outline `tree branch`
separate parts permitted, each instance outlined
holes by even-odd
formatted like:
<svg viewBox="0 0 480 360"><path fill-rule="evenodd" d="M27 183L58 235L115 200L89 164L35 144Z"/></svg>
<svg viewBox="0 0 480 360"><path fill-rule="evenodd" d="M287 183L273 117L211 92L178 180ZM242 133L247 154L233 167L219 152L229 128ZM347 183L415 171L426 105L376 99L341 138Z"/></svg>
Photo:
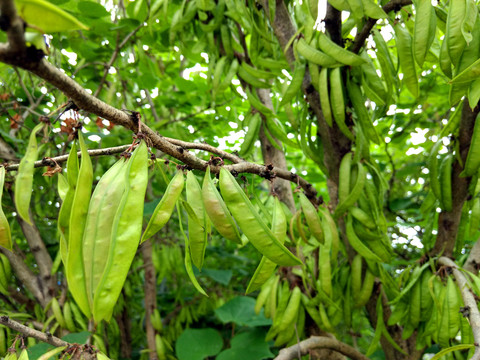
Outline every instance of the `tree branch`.
<svg viewBox="0 0 480 360"><path fill-rule="evenodd" d="M366 40L370 34L370 32L377 21L376 19L368 18L362 29L356 34L351 51L358 54L362 48ZM399 11L403 6L407 6L412 4L412 0L392 0L386 4L382 7L386 14L392 11Z"/></svg>
<svg viewBox="0 0 480 360"><path fill-rule="evenodd" d="M465 276L457 265L450 259L443 256L439 258L439 264L450 267L452 268L454 276L461 293L465 307L469 309L468 318L469 322L472 329L474 340L475 345L476 343L474 355L469 360L480 360L480 348L478 344L480 344L480 315L478 307L476 301L466 280Z"/></svg>
<svg viewBox="0 0 480 360"><path fill-rule="evenodd" d="M113 53L109 61L105 66L104 73L99 85L94 94L95 97L97 97L105 84L106 78L111 67L117 58L120 51L131 38L144 26L144 22L140 22L142 23L139 25L133 30L119 43L117 41L117 44Z"/></svg>
<svg viewBox="0 0 480 360"><path fill-rule="evenodd" d="M29 71L48 82L61 91L81 109L94 114L137 133L142 132L148 139L150 145L177 159L192 168L204 171L210 163L199 158L180 147L175 145L154 131L136 118L103 102L90 94L77 83L44 59L33 56L28 52L14 51L9 44L0 44L0 61L10 65L18 66ZM316 196L316 190L306 181L298 176L286 170L274 168L272 171L279 177L296 183L304 189L308 196ZM243 162L238 164L225 166L229 171L253 173L259 175L265 174L265 167L257 164ZM213 167L211 172L218 173L220 167ZM18 31L9 27L8 32Z"/></svg>
<svg viewBox="0 0 480 360"><path fill-rule="evenodd" d="M0 12L5 22L4 26L10 30L7 32L8 44L8 49L13 52L26 52L26 46L24 34L24 22L17 14L16 8L12 0L6 1L0 1Z"/></svg>
<svg viewBox="0 0 480 360"><path fill-rule="evenodd" d="M54 336L51 334L44 333L26 326L12 319L8 316L0 316L0 324L1 324L13 330L23 334L29 337L31 337L43 342L50 344L56 347L71 346L71 344Z"/></svg>
<svg viewBox="0 0 480 360"><path fill-rule="evenodd" d="M131 145L123 145L121 146L108 148L88 150L89 155L92 157L100 156L117 154L122 152L128 149ZM62 163L67 161L69 154L65 154L57 157L45 158L34 163L35 168L41 167L48 166L54 167L57 163ZM20 164L12 164L10 165L6 165L5 168L6 171L17 171ZM81 150L76 154L80 159L81 155Z"/></svg>
<svg viewBox="0 0 480 360"><path fill-rule="evenodd" d="M21 87L25 93L30 104L32 105L34 104L34 100L32 96L26 87L21 77L21 75L17 68L15 66L14 70L17 76L19 83Z"/></svg>
<svg viewBox="0 0 480 360"><path fill-rule="evenodd" d="M460 177L460 174L463 170L463 166L456 158L452 165L452 175L451 179L452 183L452 207L451 211L442 210L438 219L438 235L434 247L430 253L434 256L441 254L445 256L452 256L455 244L461 218L462 208L468 196L468 188L471 181L471 177ZM470 148L472 136L476 118L480 111L478 105L473 111L469 106L468 101L465 101L463 106L460 123L458 136L456 140L459 144L459 155L462 160L464 165Z"/></svg>
<svg viewBox="0 0 480 360"><path fill-rule="evenodd" d="M44 307L48 304L45 302L36 277L31 271L20 256L0 246L0 251L7 257L13 269L18 280L30 291L40 304Z"/></svg>
<svg viewBox="0 0 480 360"><path fill-rule="evenodd" d="M287 164L285 154L283 151L275 147L268 138L265 133L269 129L266 129L266 120L262 114L262 119L264 120L259 133L260 137L262 153L265 164L272 164L279 168L286 170L287 168ZM292 213L296 211L293 193L290 184L284 180L274 181L271 182L271 191L279 196L279 199L286 204ZM256 91L261 102L269 109L273 110L272 100L270 96L270 89L257 89ZM281 142L272 135L272 141L275 141L281 147Z"/></svg>
<svg viewBox="0 0 480 360"><path fill-rule="evenodd" d="M325 121L321 107L318 92L313 88L309 71L307 71L302 85L302 89L306 95L307 101L314 114L317 119L318 133L322 140L322 144L324 148L324 163L328 171L328 187L330 198L330 203L334 208L337 203L338 170L340 162L344 155L351 150L351 141L343 134L335 123L330 128ZM283 1L279 0L276 5L275 18L271 25L282 49L284 49L296 31L289 13ZM287 60L292 68L294 65L295 59L291 46L286 54ZM264 8L267 8L268 1L264 0Z"/></svg>
<svg viewBox="0 0 480 360"><path fill-rule="evenodd" d="M477 240L470 251L469 255L463 266L464 269L475 274L478 274L478 271L480 267L480 241Z"/></svg>
<svg viewBox="0 0 480 360"><path fill-rule="evenodd" d="M367 357L354 348L333 338L316 336L312 336L312 337L287 348L280 350L279 354L274 360L290 360L297 359L299 352L302 356L307 354L314 349L321 348L334 350L354 360L369 360Z"/></svg>
<svg viewBox="0 0 480 360"><path fill-rule="evenodd" d="M187 142L173 138L169 138L165 137L165 139L171 143L179 146L185 149L192 149L203 150L210 153L215 154L219 156L224 159L231 161L232 163L236 163L245 162L242 158L238 156L219 149L213 146L206 143L199 143Z"/></svg>
<svg viewBox="0 0 480 360"><path fill-rule="evenodd" d="M331 40L343 48L342 27L341 16L341 12L333 7L329 2L326 3L327 9L325 19L324 18L325 23L325 27L328 33L330 34Z"/></svg>

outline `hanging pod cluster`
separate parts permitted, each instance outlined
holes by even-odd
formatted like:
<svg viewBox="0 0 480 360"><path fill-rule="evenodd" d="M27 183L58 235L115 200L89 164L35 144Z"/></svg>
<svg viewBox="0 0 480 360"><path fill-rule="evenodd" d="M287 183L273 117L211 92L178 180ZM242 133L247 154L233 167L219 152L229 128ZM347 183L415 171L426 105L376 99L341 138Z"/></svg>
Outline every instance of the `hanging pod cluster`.
<svg viewBox="0 0 480 360"><path fill-rule="evenodd" d="M402 274L399 280L405 287L390 301L393 311L386 325L399 324L403 329L402 338L407 338L417 331L420 341L418 345L423 348L428 347L435 343L444 348L449 348L458 341L466 349L471 349L468 358L472 356L474 349L473 345L474 341L471 324L469 322L469 307L465 306L460 287L454 277L446 271L440 271L441 267L432 260L422 265L413 266ZM475 274L463 270L466 282L466 288L476 296L480 293L480 278Z"/></svg>
<svg viewBox="0 0 480 360"><path fill-rule="evenodd" d="M306 32L305 37L294 41L294 47L297 57L295 70L292 81L282 100L289 102L295 97L290 94L300 91L303 78L302 70L307 62L312 80L312 84L318 92L324 120L330 128L335 124L345 137L357 145L357 152L368 159L368 150L370 141L379 145L382 141L372 121L372 114L365 105L367 98L380 106L384 106L391 102L393 94L398 91L398 86L395 81L397 71L392 60L386 43L380 34L374 34L374 38L377 45L377 56L381 69L382 76L380 77L374 64L365 51L358 55L332 41L324 32ZM351 1L359 5L356 10L359 14L365 11L376 16L375 18L385 18L386 14L374 1L365 1L368 5L362 5L362 1ZM308 136L302 136L299 142L302 149L313 160L320 164L324 162L320 159L316 159L315 153L321 154L321 146L314 149L309 149L308 142ZM300 133L304 135L308 119L304 119L300 125ZM338 3L331 5L338 8ZM341 2L347 4L345 0ZM351 112L351 116L346 115Z"/></svg>
<svg viewBox="0 0 480 360"><path fill-rule="evenodd" d="M223 237L240 245L243 245L238 227L244 233L247 238L262 254L263 258L247 290L249 292L259 288L270 276L277 265L291 266L301 264L300 260L291 253L283 244L287 231L287 222L280 202L276 199L272 228L269 228L230 172L223 168L220 169L220 193L211 179L210 168L207 168L202 187L192 172L188 172L185 183L186 193L186 201L180 200L185 181L182 172L178 172L169 183L164 195L155 210L142 237L142 242L151 237L164 226L172 214L175 204L177 205L181 231L185 240L185 264L187 272L192 282L200 293L207 295L193 275L192 264L201 269L204 259L208 233L212 224ZM180 208L187 212L188 224L188 235L184 232Z"/></svg>
<svg viewBox="0 0 480 360"><path fill-rule="evenodd" d="M388 263L393 255L392 245L387 235L387 223L382 211L385 185L384 180L375 164L365 162L366 165L352 157L352 153L347 153L341 161L339 171L339 185L338 192L339 202L333 217L338 218L346 213L346 233L350 244L356 252L369 261L381 263L382 262Z"/></svg>
<svg viewBox="0 0 480 360"><path fill-rule="evenodd" d="M81 153L81 162L79 167L75 143L72 147L67 163L67 188L59 215L58 226L61 238L61 254L70 291L81 310L88 317L93 317L96 323L102 320L109 321L118 298L139 243L142 227L144 199L148 178L148 151L145 142L141 141L129 158L121 158L102 176L92 195L93 169L82 134L80 132L78 137Z"/></svg>

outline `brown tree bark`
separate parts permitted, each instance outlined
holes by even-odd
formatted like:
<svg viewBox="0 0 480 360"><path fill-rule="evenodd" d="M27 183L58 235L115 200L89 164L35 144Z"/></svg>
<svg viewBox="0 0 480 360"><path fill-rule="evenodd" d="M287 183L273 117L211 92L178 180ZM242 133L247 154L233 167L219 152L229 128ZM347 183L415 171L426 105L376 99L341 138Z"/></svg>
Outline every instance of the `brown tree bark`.
<svg viewBox="0 0 480 360"><path fill-rule="evenodd" d="M144 264L144 270L145 274L144 287L145 315L145 323L148 347L150 351L149 356L149 360L159 360L156 352L155 337L155 330L151 322L151 316L156 306L156 273L152 258L152 243L150 240L143 243L140 248Z"/></svg>
<svg viewBox="0 0 480 360"><path fill-rule="evenodd" d="M468 196L468 188L472 177L461 177L458 175L463 171L463 167L456 158L453 163L452 176L452 211L442 211L439 216L438 223L438 233L435 245L430 254L436 256L441 254L448 257L453 256L453 252L456 240L462 212L463 206ZM458 138L456 139L459 143L459 154L464 165L465 163L470 146L476 118L480 111L478 106L472 110L469 105L468 101L465 101L462 111Z"/></svg>

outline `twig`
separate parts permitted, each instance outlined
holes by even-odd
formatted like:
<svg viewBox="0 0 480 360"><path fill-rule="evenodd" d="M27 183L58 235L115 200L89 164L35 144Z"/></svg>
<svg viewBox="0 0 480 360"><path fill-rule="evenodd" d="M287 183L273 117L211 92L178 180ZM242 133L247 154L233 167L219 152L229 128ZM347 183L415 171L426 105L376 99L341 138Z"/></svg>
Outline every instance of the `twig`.
<svg viewBox="0 0 480 360"><path fill-rule="evenodd" d="M155 107L155 105L151 96L150 92L146 87L144 90L146 97L146 98L150 106L152 114L153 117L155 122L158 123L160 122L160 117L159 117Z"/></svg>
<svg viewBox="0 0 480 360"><path fill-rule="evenodd" d="M15 67L14 66L14 70L17 76L19 83L26 95L30 104L32 105L34 104L34 100L32 96L26 87L21 77L21 75L17 68Z"/></svg>
<svg viewBox="0 0 480 360"><path fill-rule="evenodd" d="M185 149L192 149L203 150L217 155L221 157L234 163L244 162L244 160L238 156L219 149L213 146L206 143L199 143L187 142L173 138L169 138L165 137L165 139L173 144L180 146Z"/></svg>
<svg viewBox="0 0 480 360"><path fill-rule="evenodd" d="M366 22L363 28L359 31L355 37L351 51L355 53L359 53L370 33L370 32L377 21L376 19L369 18ZM412 4L412 0L392 0L383 6L383 10L388 14L391 11L399 11L403 6L407 6Z"/></svg>
<svg viewBox="0 0 480 360"><path fill-rule="evenodd" d="M123 152L131 146L129 145L122 145L122 146L100 149L88 150L89 155L92 157L107 155L111 155ZM58 163L61 163L67 161L69 155L68 154L50 158L45 158L34 163L35 168L46 166L54 166ZM12 164L5 167L6 171L14 171L18 170L19 164ZM81 150L77 154L80 159L81 156Z"/></svg>
<svg viewBox="0 0 480 360"><path fill-rule="evenodd" d="M43 342L50 344L56 347L71 346L71 344L52 335L48 333L44 333L26 326L12 319L8 316L0 316L0 324L4 325L13 330L21 333L29 337L31 337Z"/></svg>
<svg viewBox="0 0 480 360"><path fill-rule="evenodd" d="M106 78L108 75L108 71L115 61L121 49L130 39L133 36L144 26L143 22L139 25L126 36L119 44L117 42L117 45L109 61L105 66L105 68L103 76L99 84L99 85L94 94L96 98L100 92L105 84Z"/></svg>
<svg viewBox="0 0 480 360"><path fill-rule="evenodd" d="M335 339L329 337L313 336L299 343L284 349L280 350L279 354L274 360L292 360L296 358L300 352L302 356L308 354L310 350L321 348L330 349L340 353L354 360L369 360L367 357L352 347L336 339Z"/></svg>
<svg viewBox="0 0 480 360"><path fill-rule="evenodd" d="M161 124L162 127L173 123L180 122L187 120L196 116L202 114L207 111L212 110L212 107L206 107L206 108L179 118L170 120ZM223 102L219 104L216 104L214 108L219 107L221 107L233 101L235 97L231 97L233 98L228 99ZM151 105L152 107L153 109L153 105Z"/></svg>
<svg viewBox="0 0 480 360"><path fill-rule="evenodd" d="M478 307L475 299L468 284L464 274L460 270L456 263L449 258L445 257L440 257L438 263L445 266L451 267L456 281L461 293L465 307L469 309L468 318L473 334L474 341L475 345L475 350L474 354L469 360L480 360L480 315Z"/></svg>

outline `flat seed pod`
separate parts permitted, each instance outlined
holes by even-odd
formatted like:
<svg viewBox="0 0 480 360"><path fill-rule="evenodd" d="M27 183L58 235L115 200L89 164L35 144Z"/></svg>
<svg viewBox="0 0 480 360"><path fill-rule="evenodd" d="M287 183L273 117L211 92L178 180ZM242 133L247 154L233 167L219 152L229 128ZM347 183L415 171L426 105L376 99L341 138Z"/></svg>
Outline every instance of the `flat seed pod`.
<svg viewBox="0 0 480 360"><path fill-rule="evenodd" d="M311 233L320 243L324 243L324 236L321 223L320 218L315 208L308 198L302 193L299 194L300 203L308 225L309 229Z"/></svg>
<svg viewBox="0 0 480 360"><path fill-rule="evenodd" d="M7 250L12 250L12 241L11 236L10 227L3 210L1 203L3 192L5 173L5 167L1 166L0 169L0 246L9 249Z"/></svg>
<svg viewBox="0 0 480 360"><path fill-rule="evenodd" d="M197 218L196 219L188 213L188 234L190 246L190 250L193 263L198 269L202 269L205 251L207 243L206 218L205 208L202 197L202 190L194 174L190 170L187 174L186 187L186 196L188 204L190 205Z"/></svg>
<svg viewBox="0 0 480 360"><path fill-rule="evenodd" d="M82 155L81 163L70 213L68 230L67 247L67 252L65 270L69 289L79 307L86 316L90 317L91 311L86 292L85 279L83 260L83 236L91 193L93 178L93 170L91 160L89 155L81 132L79 131L78 138Z"/></svg>
<svg viewBox="0 0 480 360"><path fill-rule="evenodd" d="M143 219L144 198L148 181L148 150L145 142L141 141L128 161L125 176L125 191L116 213L113 225L111 245L108 254L108 258L102 278L97 288L94 292L93 307L93 316L96 323L102 320L109 321L123 286L140 241Z"/></svg>
<svg viewBox="0 0 480 360"><path fill-rule="evenodd" d="M205 209L213 225L222 236L229 240L237 243L241 245L242 243L238 229L232 216L219 192L213 183L210 177L210 168L208 167L206 171L202 189L202 192Z"/></svg>
<svg viewBox="0 0 480 360"><path fill-rule="evenodd" d="M221 167L220 174L220 186L221 192L227 205L242 231L253 245L265 256L275 263L284 266L300 265L301 261L288 250L284 245L279 242L271 231L264 222L250 201L229 171Z"/></svg>
<svg viewBox="0 0 480 360"><path fill-rule="evenodd" d="M83 239L83 253L87 295L91 308L93 305L93 293L98 285L105 268L111 243L112 238L113 222L125 189L125 172L127 168L125 159L120 159L104 174L98 183L92 195L88 211Z"/></svg>
<svg viewBox="0 0 480 360"><path fill-rule="evenodd" d="M263 256L260 263L257 268L253 276L248 285L246 292L247 294L256 290L260 288L271 276L275 270L277 265L273 262L264 256ZM285 239L287 228L287 220L281 204L279 199L275 196L274 205L273 215L272 222L272 231L277 239L283 244Z"/></svg>
<svg viewBox="0 0 480 360"><path fill-rule="evenodd" d="M23 220L32 225L29 214L29 209L32 191L33 182L34 162L36 161L38 154L36 135L44 126L44 123L39 123L31 132L27 149L24 156L20 162L15 183L15 191L14 198L18 214Z"/></svg>
<svg viewBox="0 0 480 360"><path fill-rule="evenodd" d="M151 237L164 227L170 218L176 203L184 187L184 178L183 173L179 170L170 182L162 198L156 207L142 237L141 242L142 243Z"/></svg>

